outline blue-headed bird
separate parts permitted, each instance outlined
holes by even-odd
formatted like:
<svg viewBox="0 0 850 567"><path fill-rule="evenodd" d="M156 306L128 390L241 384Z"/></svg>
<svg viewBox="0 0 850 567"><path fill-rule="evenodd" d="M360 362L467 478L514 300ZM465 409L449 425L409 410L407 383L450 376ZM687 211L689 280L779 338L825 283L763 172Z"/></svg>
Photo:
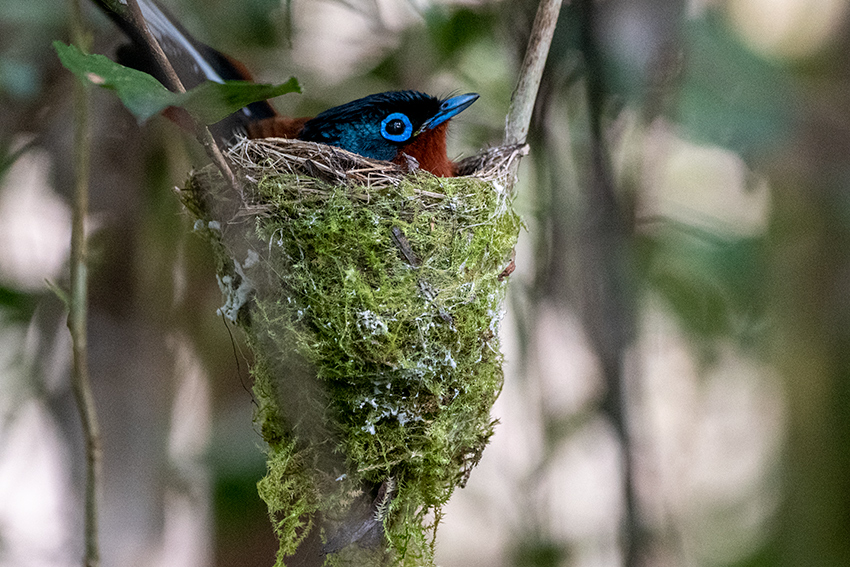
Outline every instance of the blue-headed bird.
<svg viewBox="0 0 850 567"><path fill-rule="evenodd" d="M473 93L441 99L414 90L385 92L367 96L327 110L314 117L292 118L281 115L266 101L252 103L212 126L211 130L220 144L228 144L238 133L253 138L278 137L316 142L338 147L366 157L407 165L412 157L419 167L438 176L454 176L454 163L447 157L446 136L449 120L470 106L479 96ZM184 27L154 0L136 0L141 14L141 21L123 0L94 0L130 39L130 44L119 49L119 59L130 66L148 72L162 81L165 73L151 53L144 25L158 42L184 87L190 89L204 81L253 80L244 65L192 37Z"/></svg>

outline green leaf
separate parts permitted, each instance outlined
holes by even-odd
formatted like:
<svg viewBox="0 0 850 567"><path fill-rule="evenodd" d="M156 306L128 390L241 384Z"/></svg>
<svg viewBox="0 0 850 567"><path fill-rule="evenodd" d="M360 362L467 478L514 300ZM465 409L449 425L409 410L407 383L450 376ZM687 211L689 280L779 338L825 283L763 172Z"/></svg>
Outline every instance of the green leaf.
<svg viewBox="0 0 850 567"><path fill-rule="evenodd" d="M54 46L63 65L81 79L102 87L115 91L124 104L141 122L171 106L184 108L201 123L210 124L217 122L230 114L251 103L293 92L301 92L296 78L291 78L281 85L260 84L244 81L228 81L224 83L205 82L185 93L175 93L170 91L151 75L119 64L101 55L84 53L74 46L55 41Z"/></svg>
<svg viewBox="0 0 850 567"><path fill-rule="evenodd" d="M124 104L139 120L144 121L168 107L176 105L178 95L165 88L162 84L149 74L117 64L104 56L95 54L85 54L74 45L67 45L55 40L53 44L63 65L81 79L95 85L115 91Z"/></svg>
<svg viewBox="0 0 850 567"><path fill-rule="evenodd" d="M261 84L245 81L228 81L224 83L205 82L182 95L177 95L177 102L170 105L183 107L202 123L209 124L217 122L230 114L251 103L294 92L301 92L297 80L292 76L287 82L279 85Z"/></svg>

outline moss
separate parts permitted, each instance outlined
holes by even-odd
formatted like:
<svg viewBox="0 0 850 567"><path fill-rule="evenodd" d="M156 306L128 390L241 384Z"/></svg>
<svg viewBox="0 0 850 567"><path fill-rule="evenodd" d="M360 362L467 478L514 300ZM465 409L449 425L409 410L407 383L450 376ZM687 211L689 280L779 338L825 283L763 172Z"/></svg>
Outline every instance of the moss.
<svg viewBox="0 0 850 567"><path fill-rule="evenodd" d="M252 189L254 202L262 211L253 217L254 245L262 257L248 268L237 259L220 261L224 274L250 278L256 289L247 312L240 318L255 354L254 389L259 406L256 419L269 446L268 474L259 484L281 542L280 560L293 552L315 523L316 513L338 517L358 492L392 489L377 500L372 514L381 522L386 542L396 563L408 565L433 564L431 544L437 522L426 526L426 515L445 504L456 487L463 484L494 430L490 410L501 389L503 377L497 330L506 283L500 275L507 265L521 225L506 197L490 183L474 177L440 178L417 172L377 191L364 186L332 185L313 179L307 191L299 175L267 175ZM354 556L330 553L326 564L355 564ZM326 544L332 533L321 533ZM233 246L221 248L231 255Z"/></svg>
<svg viewBox="0 0 850 567"><path fill-rule="evenodd" d="M275 450L269 452L267 464L267 475L258 482L258 493L267 504L273 528L280 542L277 565L283 565L284 558L295 553L297 548L313 527L313 515L318 509L318 498L315 487L304 463L303 454L298 452L295 441L290 439L285 443L277 442Z"/></svg>

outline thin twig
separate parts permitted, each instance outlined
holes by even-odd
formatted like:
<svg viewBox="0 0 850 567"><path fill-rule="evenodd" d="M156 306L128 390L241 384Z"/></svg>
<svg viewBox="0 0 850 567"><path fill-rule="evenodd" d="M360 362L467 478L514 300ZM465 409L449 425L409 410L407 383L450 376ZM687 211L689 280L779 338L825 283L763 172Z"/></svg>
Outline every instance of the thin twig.
<svg viewBox="0 0 850 567"><path fill-rule="evenodd" d="M71 263L70 269L71 287L69 306L68 325L72 340L73 360L72 387L80 414L86 446L85 520L84 525L85 550L84 563L85 567L97 567L100 562L98 535L98 496L100 491L102 450L100 432L88 368L87 345L87 264L86 219L88 207L88 189L90 164L89 87L81 81L75 81L74 94L75 128L74 160L75 168L75 183L72 222ZM88 51L90 40L84 29L79 0L72 0L72 15L71 26L74 43L83 51Z"/></svg>
<svg viewBox="0 0 850 567"><path fill-rule="evenodd" d="M125 16L134 23L141 35L150 54L154 59L156 64L164 73L165 86L174 92L181 93L186 91L185 87L156 39L149 30L136 0L127 0L127 12ZM237 180L229 163L221 151L210 131L207 127L192 118L195 128L195 134L197 139L203 146L208 156L237 192L239 186Z"/></svg>
<svg viewBox="0 0 850 567"><path fill-rule="evenodd" d="M541 0L536 15L520 72L520 77L512 97L512 101L506 120L505 145L525 144L534 107L542 76L561 6L563 0Z"/></svg>

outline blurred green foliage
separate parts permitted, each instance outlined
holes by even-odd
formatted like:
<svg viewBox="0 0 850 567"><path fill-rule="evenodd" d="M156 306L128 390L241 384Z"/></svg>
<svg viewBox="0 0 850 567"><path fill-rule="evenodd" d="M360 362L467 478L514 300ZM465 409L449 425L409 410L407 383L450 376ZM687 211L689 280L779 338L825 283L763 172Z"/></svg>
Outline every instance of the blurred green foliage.
<svg viewBox="0 0 850 567"><path fill-rule="evenodd" d="M564 564L567 560L569 555L564 546L555 541L544 541L538 539L539 534L524 534L524 539L520 539L518 544L513 551L512 558L512 567L557 567Z"/></svg>
<svg viewBox="0 0 850 567"><path fill-rule="evenodd" d="M39 295L25 292L12 288L4 286L0 286L0 311L4 316L4 323L25 323L30 320L39 302Z"/></svg>
<svg viewBox="0 0 850 567"><path fill-rule="evenodd" d="M752 342L764 338L759 335L765 315L765 299L761 284L767 275L767 245L763 237L734 238L675 223L667 223L659 229L635 239L636 263L647 286L666 300L680 322L692 335L697 344L709 345L705 341L730 337L741 345L754 346Z"/></svg>
<svg viewBox="0 0 850 567"><path fill-rule="evenodd" d="M191 24L190 30L203 30L203 40L207 43L224 49L224 46L237 46L241 50L274 48L286 43L286 34L292 30L281 26L288 19L288 13L291 9L291 0L241 0L237 2L225 0L186 0L178 5L170 4L182 22ZM211 13L215 17L208 17Z"/></svg>
<svg viewBox="0 0 850 567"><path fill-rule="evenodd" d="M439 56L438 64L446 65L451 58L457 55L477 41L488 35L495 23L494 15L483 11L464 8L452 8L434 7L425 13L425 23L430 41L429 47Z"/></svg>
<svg viewBox="0 0 850 567"><path fill-rule="evenodd" d="M748 50L715 13L686 23L681 38L687 55L674 118L694 139L726 147L746 157L773 151L785 141L791 130L798 101L788 71L776 63L772 63Z"/></svg>

